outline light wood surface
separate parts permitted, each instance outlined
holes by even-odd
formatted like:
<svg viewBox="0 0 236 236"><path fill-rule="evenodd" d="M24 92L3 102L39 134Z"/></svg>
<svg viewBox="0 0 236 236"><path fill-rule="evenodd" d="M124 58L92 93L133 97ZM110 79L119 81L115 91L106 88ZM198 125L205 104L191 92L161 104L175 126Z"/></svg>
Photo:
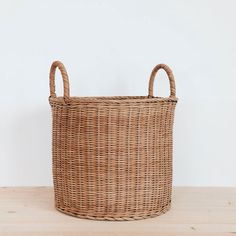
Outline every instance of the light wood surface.
<svg viewBox="0 0 236 236"><path fill-rule="evenodd" d="M154 218L136 221L122 222L117 222L97 221L80 219L65 215L54 209L53 191L51 187L36 187L10 188L0 188L0 235L9 236L17 235L22 236L65 236L69 235L98 236L106 236L110 235L119 236L138 236L145 235L149 236L160 235L169 235L173 236L178 235L236 235L236 188L204 188L182 187L174 188L172 209L164 215Z"/></svg>

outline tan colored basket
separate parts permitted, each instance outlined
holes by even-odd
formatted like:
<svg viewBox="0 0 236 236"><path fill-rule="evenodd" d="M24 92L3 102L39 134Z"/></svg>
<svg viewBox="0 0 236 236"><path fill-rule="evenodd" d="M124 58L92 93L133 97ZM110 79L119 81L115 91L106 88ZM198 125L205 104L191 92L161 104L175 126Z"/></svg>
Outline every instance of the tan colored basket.
<svg viewBox="0 0 236 236"><path fill-rule="evenodd" d="M173 75L169 67L163 64L159 64L153 70L149 82L149 96L105 97L70 97L68 76L64 66L61 62L57 61L52 64L50 74L50 94L49 101L52 109L53 123L53 140L52 144L53 152L53 175L55 195L55 204L57 209L67 214L83 218L103 220L125 220L142 219L159 215L170 209L172 184L172 135L174 112L177 100L175 93L175 84ZM153 97L153 91L154 77L159 69L164 69L169 77L171 95L167 98ZM57 97L55 91L55 71L57 66L61 72L64 85L64 97Z"/></svg>

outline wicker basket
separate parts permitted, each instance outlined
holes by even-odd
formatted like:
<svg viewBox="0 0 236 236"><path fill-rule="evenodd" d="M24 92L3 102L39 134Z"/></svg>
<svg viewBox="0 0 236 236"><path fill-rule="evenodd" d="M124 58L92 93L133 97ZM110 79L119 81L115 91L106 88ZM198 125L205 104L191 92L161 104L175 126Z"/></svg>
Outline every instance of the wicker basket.
<svg viewBox="0 0 236 236"><path fill-rule="evenodd" d="M53 122L52 141L53 163L53 174L55 198L55 205L58 210L67 214L83 218L103 220L127 220L142 219L159 215L166 212L170 208L172 187L172 135L174 112L177 100L175 93L175 84L173 75L169 67L163 64L159 64L153 70L149 82L149 96L107 97L70 97L68 76L64 66L61 62L57 61L52 64L50 72L50 95L49 100L52 110ZM154 79L158 69L164 69L168 76L170 84L170 94L169 98L153 97L153 89ZM55 91L55 73L57 66L62 74L64 89L64 97L57 97Z"/></svg>

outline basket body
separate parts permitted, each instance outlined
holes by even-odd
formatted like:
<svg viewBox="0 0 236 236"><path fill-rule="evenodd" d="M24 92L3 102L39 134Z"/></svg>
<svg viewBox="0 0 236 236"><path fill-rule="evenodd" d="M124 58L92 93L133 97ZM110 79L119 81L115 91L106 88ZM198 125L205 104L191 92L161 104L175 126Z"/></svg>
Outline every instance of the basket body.
<svg viewBox="0 0 236 236"><path fill-rule="evenodd" d="M52 109L53 123L53 176L56 208L65 213L79 217L92 219L123 220L141 219L162 214L170 208L171 201L172 179L172 135L175 106L177 99L168 99L141 97L71 98L66 104L63 97L51 97L49 101Z"/></svg>

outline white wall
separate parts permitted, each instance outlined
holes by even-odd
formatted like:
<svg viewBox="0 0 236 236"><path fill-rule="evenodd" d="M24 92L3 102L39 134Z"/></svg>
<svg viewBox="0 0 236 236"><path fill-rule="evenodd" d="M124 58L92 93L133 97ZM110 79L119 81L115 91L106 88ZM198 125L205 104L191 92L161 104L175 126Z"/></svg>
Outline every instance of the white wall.
<svg viewBox="0 0 236 236"><path fill-rule="evenodd" d="M155 64L163 62L171 66L175 74L179 101L176 112L174 143L174 185L213 186L236 186L236 97L235 93L236 81L235 71L236 65L236 1L232 0L171 0L159 1L149 0L141 1L129 0L109 1L111 0L86 1L64 0L34 1L0 0L0 66L1 70L0 81L0 186L45 185L52 185L50 145L51 141L51 116L48 101L49 90L48 83L48 73L51 62L58 58L66 65L70 76L72 95L82 96L107 95L147 95L148 76ZM155 94L168 95L168 82L163 72L155 84ZM60 95L62 80L58 79L58 91Z"/></svg>

